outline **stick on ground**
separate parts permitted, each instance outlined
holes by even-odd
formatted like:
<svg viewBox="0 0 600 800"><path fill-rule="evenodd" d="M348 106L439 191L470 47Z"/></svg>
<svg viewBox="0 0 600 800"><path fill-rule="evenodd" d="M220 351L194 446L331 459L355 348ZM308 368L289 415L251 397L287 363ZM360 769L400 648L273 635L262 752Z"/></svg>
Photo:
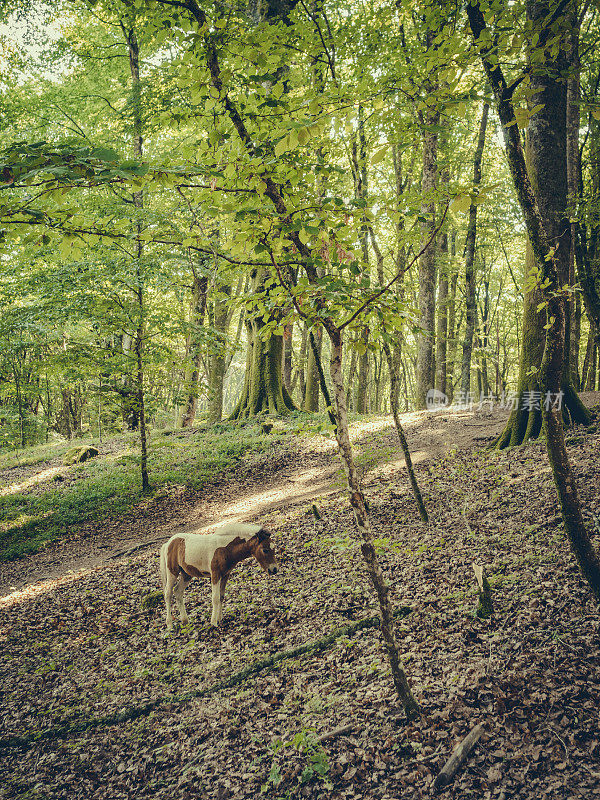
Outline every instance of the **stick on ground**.
<svg viewBox="0 0 600 800"><path fill-rule="evenodd" d="M484 728L482 723L478 723L470 732L454 749L450 757L440 772L434 780L432 788L434 793L438 792L450 783L464 764L481 736Z"/></svg>

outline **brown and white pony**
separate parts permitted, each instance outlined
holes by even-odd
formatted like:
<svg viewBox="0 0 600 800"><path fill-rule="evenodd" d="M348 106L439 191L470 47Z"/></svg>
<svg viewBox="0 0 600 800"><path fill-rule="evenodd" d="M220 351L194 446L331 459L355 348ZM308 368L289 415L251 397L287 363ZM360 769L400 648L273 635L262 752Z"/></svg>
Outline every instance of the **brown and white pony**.
<svg viewBox="0 0 600 800"><path fill-rule="evenodd" d="M265 571L270 574L278 572L275 556L270 547L270 532L258 524L231 523L219 527L214 533L204 534L185 533L173 535L160 549L160 568L165 600L167 630L172 628L171 600L174 596L184 625L188 620L183 597L185 588L194 577L206 576L212 578L212 609L211 624L217 628L222 619L222 607L227 579L234 566L245 558L254 557Z"/></svg>

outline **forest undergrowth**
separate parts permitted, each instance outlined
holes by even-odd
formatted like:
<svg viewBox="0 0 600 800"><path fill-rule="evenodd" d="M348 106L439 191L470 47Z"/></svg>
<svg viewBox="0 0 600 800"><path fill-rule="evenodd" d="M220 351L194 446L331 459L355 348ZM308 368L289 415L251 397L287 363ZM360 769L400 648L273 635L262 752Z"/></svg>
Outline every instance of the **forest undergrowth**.
<svg viewBox="0 0 600 800"><path fill-rule="evenodd" d="M600 795L600 617L566 544L543 444L535 442L517 450L491 452L472 446L417 464L416 470L433 523L425 528L418 519L402 466L392 464L367 473L365 485L382 564L404 616L399 623L401 650L424 717L407 725L395 695L376 625L353 625L376 614L376 605L363 574L348 503L340 492L316 500L322 519L316 520L309 503L274 508L260 519L273 530L281 571L270 579L250 562L240 565L228 583L223 630L218 633L209 628L209 586L196 580L186 593L191 625L166 638L163 605L144 610L141 600L159 587L156 552L143 553L59 583L35 595L6 599L0 608L2 647L2 714L0 798L257 798L422 798L430 795L432 781L457 742L479 721L485 733L465 768L445 794L460 798L592 798ZM597 424L569 434L569 447L590 527L600 534L600 431ZM491 585L495 612L487 621L476 618L477 591L472 562L484 565ZM337 630L321 648L277 661L276 655L322 639ZM211 690L257 662L264 664L235 686ZM112 720L68 733L65 728L112 716ZM129 709L136 718L116 723L117 716Z"/></svg>

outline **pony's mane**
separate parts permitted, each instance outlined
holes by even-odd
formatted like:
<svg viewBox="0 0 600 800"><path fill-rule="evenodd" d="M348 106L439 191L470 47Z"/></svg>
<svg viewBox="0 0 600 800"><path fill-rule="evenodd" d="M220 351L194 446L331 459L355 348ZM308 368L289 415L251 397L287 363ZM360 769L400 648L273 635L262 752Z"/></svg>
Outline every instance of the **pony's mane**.
<svg viewBox="0 0 600 800"><path fill-rule="evenodd" d="M235 539L238 538L248 541L250 539L262 530L262 526L257 524L245 523L227 523L227 524L220 526L214 530L213 535L221 537L229 543Z"/></svg>

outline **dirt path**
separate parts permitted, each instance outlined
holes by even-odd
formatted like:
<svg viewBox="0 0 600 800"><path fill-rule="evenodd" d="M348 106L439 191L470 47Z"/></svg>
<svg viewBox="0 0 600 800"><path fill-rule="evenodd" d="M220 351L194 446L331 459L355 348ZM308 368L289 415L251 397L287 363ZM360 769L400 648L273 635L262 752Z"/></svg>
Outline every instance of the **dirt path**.
<svg viewBox="0 0 600 800"><path fill-rule="evenodd" d="M333 440L314 435L281 457L275 452L244 462L238 471L224 483L214 485L205 493L186 493L183 487L177 487L171 495L157 502L149 501L136 507L127 518L99 522L83 526L74 537L63 540L34 555L0 565L0 603L21 594L45 590L51 582L76 579L84 573L154 547L176 532L205 531L220 523L264 518L276 510L306 503L319 497L344 491L344 481ZM492 411L443 409L435 412L411 412L401 415L414 463L418 467L455 449L459 450L488 442L502 430L508 412L497 407ZM362 466L364 486L397 477L398 484L404 484L404 460L399 454L395 430L389 415L353 423L352 436L358 463ZM587 405L591 406L600 401L600 392L588 392L582 396ZM34 473L24 481L35 485L37 479Z"/></svg>
<svg viewBox="0 0 600 800"><path fill-rule="evenodd" d="M275 510L304 503L319 497L343 491L343 477L333 440L316 435L280 458L275 452L244 463L226 483L214 485L204 494L186 492L183 487L177 487L170 496L157 502L149 501L136 507L127 518L97 522L83 526L73 537L66 538L39 553L11 562L0 564L0 602L44 590L57 581L72 580L94 569L151 548L178 531L204 531L222 522L243 521L266 517ZM432 413L416 412L403 414L403 422L415 464L419 465L450 451L482 443L501 431L507 413L496 409L494 413L443 410ZM366 486L384 476L398 475L398 483L404 483L403 469L404 461L400 456L395 433L389 415L353 424L352 437ZM35 474L26 479L35 484Z"/></svg>

